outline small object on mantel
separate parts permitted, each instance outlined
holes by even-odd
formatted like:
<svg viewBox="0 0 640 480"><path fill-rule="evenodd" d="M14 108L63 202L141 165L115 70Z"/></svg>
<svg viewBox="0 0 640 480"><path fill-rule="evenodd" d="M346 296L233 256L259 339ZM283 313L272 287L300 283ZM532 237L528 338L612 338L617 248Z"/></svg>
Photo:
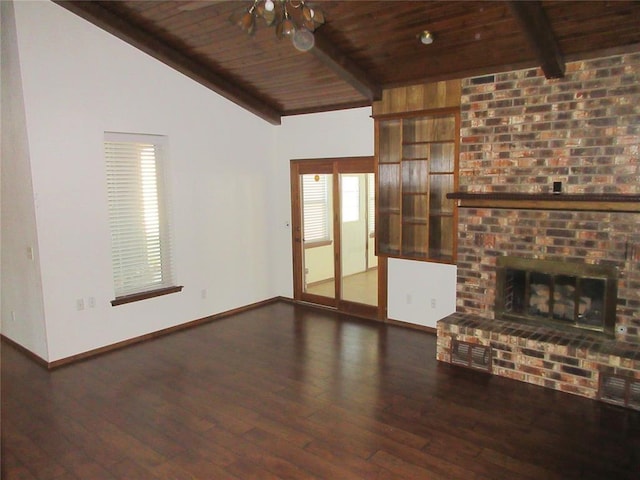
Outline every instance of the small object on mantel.
<svg viewBox="0 0 640 480"><path fill-rule="evenodd" d="M562 193L562 182L560 181L554 181L553 184L553 191L552 189L553 194L558 194Z"/></svg>

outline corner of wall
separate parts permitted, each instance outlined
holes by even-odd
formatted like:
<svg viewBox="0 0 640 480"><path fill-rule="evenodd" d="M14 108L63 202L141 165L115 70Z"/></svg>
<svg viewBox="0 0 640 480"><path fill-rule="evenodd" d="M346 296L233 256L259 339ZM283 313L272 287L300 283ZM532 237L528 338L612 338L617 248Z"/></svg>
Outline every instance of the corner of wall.
<svg viewBox="0 0 640 480"><path fill-rule="evenodd" d="M48 358L48 351L37 241L36 215L31 173L28 136L18 47L16 19L13 2L0 2L1 36L1 100L2 160L0 168L2 172L0 203L1 227L0 231L2 272L1 281L2 292L1 303L1 331L4 336L45 360Z"/></svg>

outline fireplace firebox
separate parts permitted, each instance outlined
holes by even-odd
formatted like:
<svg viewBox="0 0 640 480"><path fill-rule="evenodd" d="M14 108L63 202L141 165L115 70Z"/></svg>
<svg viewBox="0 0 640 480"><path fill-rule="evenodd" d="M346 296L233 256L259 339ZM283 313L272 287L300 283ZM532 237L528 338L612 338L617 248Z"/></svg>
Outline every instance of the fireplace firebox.
<svg viewBox="0 0 640 480"><path fill-rule="evenodd" d="M497 258L497 284L495 314L499 319L549 325L560 328L583 329L602 333L610 336L614 336L618 273L616 267L583 263L505 256Z"/></svg>

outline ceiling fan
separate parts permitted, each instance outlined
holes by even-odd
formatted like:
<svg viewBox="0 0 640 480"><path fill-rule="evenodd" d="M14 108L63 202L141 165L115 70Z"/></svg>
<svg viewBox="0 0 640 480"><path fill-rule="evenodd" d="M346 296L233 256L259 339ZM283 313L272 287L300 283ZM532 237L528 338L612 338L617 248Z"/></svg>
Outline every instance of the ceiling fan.
<svg viewBox="0 0 640 480"><path fill-rule="evenodd" d="M263 19L267 27L275 27L276 38L290 38L295 48L301 51L307 51L314 47L315 41L314 32L318 26L324 24L325 19L322 11L309 5L303 0L254 0L252 5L235 12L230 16L230 21L238 26L249 35L254 35L258 19Z"/></svg>

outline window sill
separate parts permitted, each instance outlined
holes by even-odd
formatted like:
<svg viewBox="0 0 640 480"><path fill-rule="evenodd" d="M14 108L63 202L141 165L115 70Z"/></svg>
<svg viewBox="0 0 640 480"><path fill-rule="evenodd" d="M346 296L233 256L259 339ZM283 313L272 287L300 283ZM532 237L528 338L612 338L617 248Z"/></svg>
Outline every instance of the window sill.
<svg viewBox="0 0 640 480"><path fill-rule="evenodd" d="M304 243L304 248L306 249L319 247L331 245L332 241L330 240L326 240L328 241L320 241L314 242Z"/></svg>
<svg viewBox="0 0 640 480"><path fill-rule="evenodd" d="M178 292L182 291L183 286L171 286L173 287L168 287L151 291L144 292L118 297L111 301L111 305L114 306L135 302L147 299Z"/></svg>

